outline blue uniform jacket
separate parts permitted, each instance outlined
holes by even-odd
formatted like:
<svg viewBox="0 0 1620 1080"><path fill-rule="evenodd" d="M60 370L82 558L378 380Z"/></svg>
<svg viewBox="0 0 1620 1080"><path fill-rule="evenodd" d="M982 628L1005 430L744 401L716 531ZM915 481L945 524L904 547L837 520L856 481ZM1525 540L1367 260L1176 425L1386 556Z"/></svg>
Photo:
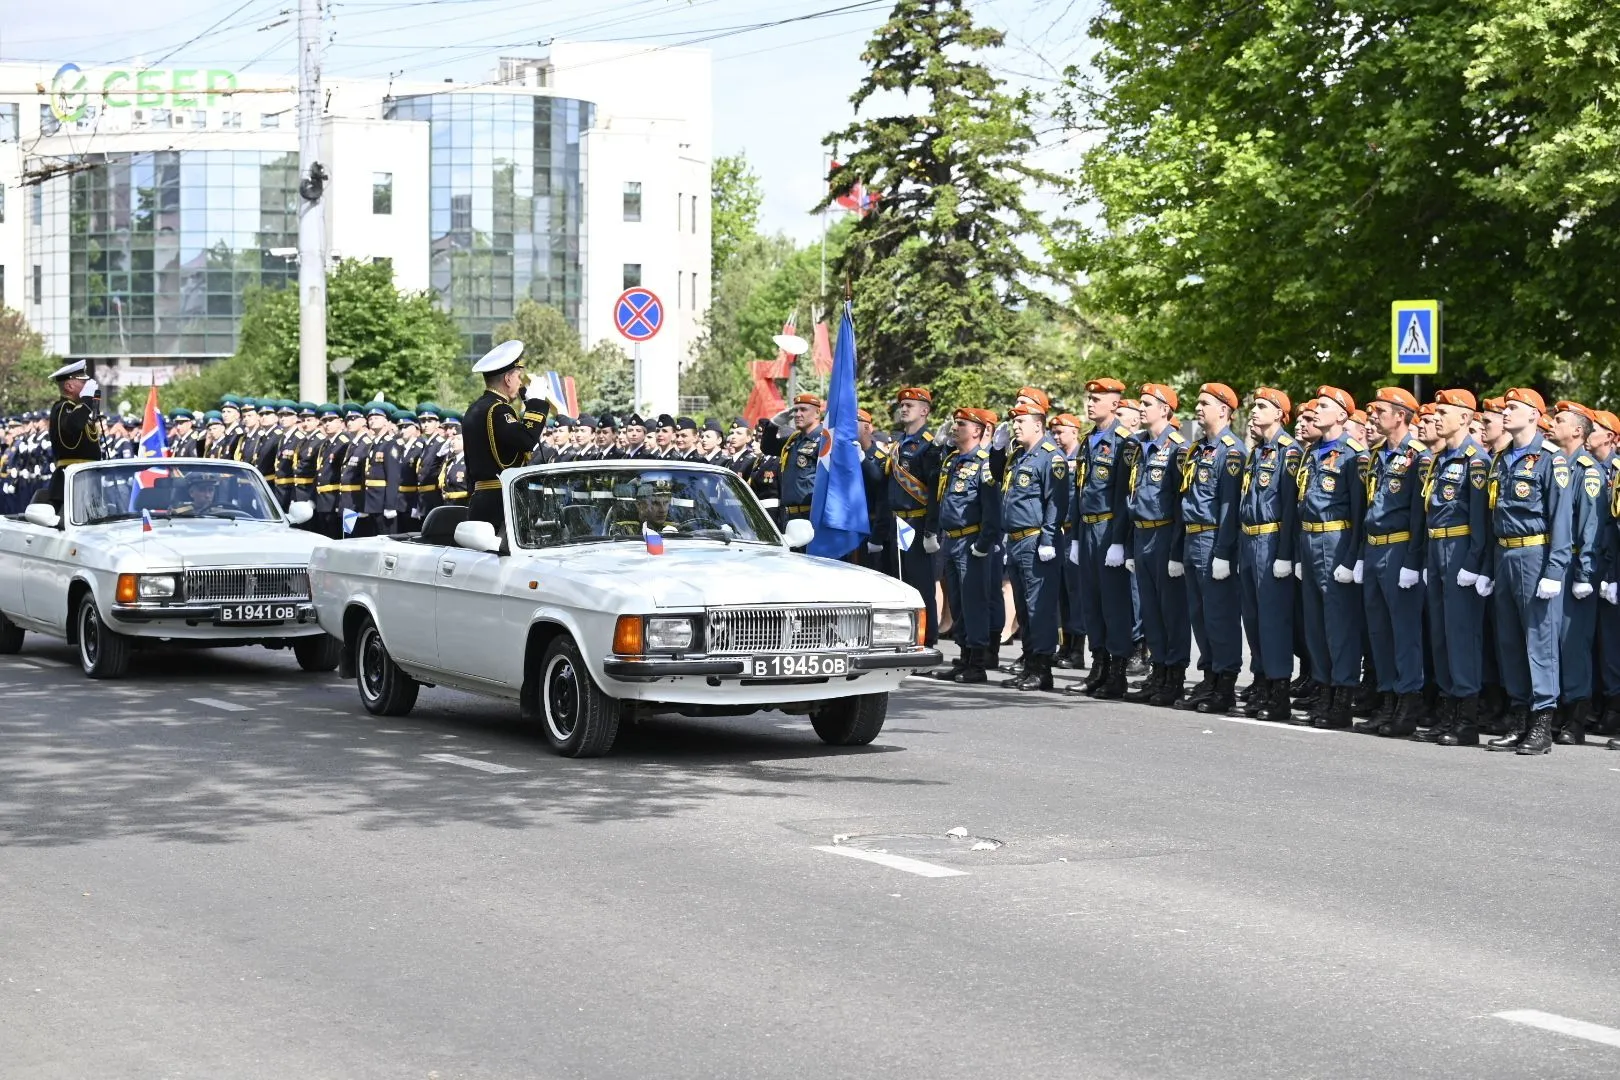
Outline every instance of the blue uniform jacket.
<svg viewBox="0 0 1620 1080"><path fill-rule="evenodd" d="M1486 486L1490 465L1487 454L1470 435L1455 449L1443 448L1429 465L1424 485L1426 516L1424 527L1429 532L1466 528L1469 544L1460 569L1479 575L1488 571L1488 514ZM1451 536L1463 535L1450 531Z"/></svg>
<svg viewBox="0 0 1620 1080"><path fill-rule="evenodd" d="M1076 463L1075 490L1071 514L1071 524L1077 530L1087 517L1097 521L1099 515L1110 515L1108 535L1109 544L1126 544L1129 539L1130 522L1127 513L1128 472L1141 452L1142 446L1123 425L1114 424L1089 433L1082 441Z"/></svg>
<svg viewBox="0 0 1620 1080"><path fill-rule="evenodd" d="M1434 455L1413 435L1403 445L1395 447L1384 445L1370 451L1366 484L1367 502L1364 520L1365 535L1376 537L1408 533L1408 538L1402 563L1403 569L1422 570L1427 541L1420 531L1424 521L1424 502L1423 481L1431 466ZM1363 551L1356 558L1364 558L1367 552Z"/></svg>
<svg viewBox="0 0 1620 1080"><path fill-rule="evenodd" d="M1497 541L1539 536L1544 541L1535 547L1545 554L1539 577L1562 581L1570 560L1572 519L1571 498L1572 471L1567 457L1539 434L1525 448L1511 446L1496 456L1487 485L1489 531L1492 539L1492 571L1488 576L1495 578L1495 563L1506 549Z"/></svg>
<svg viewBox="0 0 1620 1080"><path fill-rule="evenodd" d="M912 522L913 527L926 534L937 533L939 526L939 512L937 489L941 466L941 452L931 432L925 431L899 437L883 460L888 482L887 498L891 512Z"/></svg>
<svg viewBox="0 0 1620 1080"><path fill-rule="evenodd" d="M1571 584L1587 583L1597 587L1603 567L1600 548L1600 526L1606 510L1604 469L1589 452L1582 450L1573 459L1572 489L1571 556L1568 579Z"/></svg>
<svg viewBox="0 0 1620 1080"><path fill-rule="evenodd" d="M1144 436L1127 478L1127 509L1131 522L1168 522L1171 530L1170 561L1180 561L1182 531L1180 521L1182 466L1188 448L1186 440L1176 429L1167 426L1157 439Z"/></svg>
<svg viewBox="0 0 1620 1080"><path fill-rule="evenodd" d="M989 451L984 448L955 453L941 470L938 489L939 525L947 534L986 535L979 548L986 550L996 542L1000 535L1001 499L992 474ZM977 526L979 534L959 532Z"/></svg>
<svg viewBox="0 0 1620 1080"><path fill-rule="evenodd" d="M1190 526L1215 527L1215 539L1211 558L1229 561L1235 560L1239 524L1238 509L1245 448L1228 429L1202 439L1189 449L1183 466L1181 503L1182 532Z"/></svg>
<svg viewBox="0 0 1620 1080"><path fill-rule="evenodd" d="M779 486L781 503L784 510L792 506L808 507L812 501L818 459L822 441L825 436L825 428L818 424L807 433L795 432L784 441L778 457L780 463Z"/></svg>
<svg viewBox="0 0 1620 1080"><path fill-rule="evenodd" d="M1359 442L1342 435L1330 442L1321 442L1305 455L1298 483L1299 522L1302 533L1315 534L1320 531L1312 526L1328 523L1343 523L1332 531L1338 537L1331 565L1352 568L1361 551L1364 522L1366 457L1367 448Z"/></svg>
<svg viewBox="0 0 1620 1080"><path fill-rule="evenodd" d="M1298 497L1296 488L1303 452L1298 440L1280 427L1276 440L1258 442L1251 450L1246 464L1239 507L1240 525L1252 527L1278 525L1275 561L1294 562L1294 552Z"/></svg>
<svg viewBox="0 0 1620 1080"><path fill-rule="evenodd" d="M1009 536L1031 529L1040 529L1040 545L1056 548L1060 523L1065 519L1071 482L1068 462L1053 442L1044 439L1033 447L1014 451L1008 462L1002 500L1002 529Z"/></svg>

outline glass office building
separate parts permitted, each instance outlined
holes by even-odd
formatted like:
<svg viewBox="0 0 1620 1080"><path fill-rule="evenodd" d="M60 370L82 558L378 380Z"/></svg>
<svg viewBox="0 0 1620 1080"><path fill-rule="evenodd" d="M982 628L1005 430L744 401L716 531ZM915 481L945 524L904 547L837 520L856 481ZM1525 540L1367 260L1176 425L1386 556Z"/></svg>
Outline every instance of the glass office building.
<svg viewBox="0 0 1620 1080"><path fill-rule="evenodd" d="M246 290L253 285L280 287L297 280L297 263L285 253L297 246L297 154L232 150L171 150L83 155L74 170L46 182L31 209L43 228L35 235L58 240L35 256L36 294L50 307L66 311L71 355L86 357L151 356L228 356L234 351Z"/></svg>
<svg viewBox="0 0 1620 1080"><path fill-rule="evenodd" d="M594 105L570 98L503 93L447 93L399 97L385 107L386 118L430 122L430 278L443 306L455 317L475 356L489 348L494 327L510 318L518 302L527 297L559 308L574 326L581 326L585 260L584 192L586 163L581 136L593 124Z"/></svg>

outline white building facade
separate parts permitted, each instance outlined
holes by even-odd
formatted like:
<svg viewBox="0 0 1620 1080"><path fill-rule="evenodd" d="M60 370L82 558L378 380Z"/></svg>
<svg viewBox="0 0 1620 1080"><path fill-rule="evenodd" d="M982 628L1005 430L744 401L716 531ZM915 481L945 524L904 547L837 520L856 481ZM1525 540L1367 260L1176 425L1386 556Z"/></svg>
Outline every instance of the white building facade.
<svg viewBox="0 0 1620 1080"><path fill-rule="evenodd" d="M641 408L675 411L679 370L696 338L710 297L711 64L706 50L556 42L544 58L502 60L497 74L482 85L328 79L321 156L330 178L324 194L328 259L388 260L400 289L431 289L465 335L469 357L486 350L493 330L527 297L560 308L588 346L607 338L640 355ZM247 289L295 284L299 175L293 85L287 80L217 69L107 70L0 63L0 304L17 309L63 357L89 360L107 385L159 382L234 351ZM614 321L619 296L632 285L650 289L660 299L665 321L656 336L637 347L619 336Z"/></svg>

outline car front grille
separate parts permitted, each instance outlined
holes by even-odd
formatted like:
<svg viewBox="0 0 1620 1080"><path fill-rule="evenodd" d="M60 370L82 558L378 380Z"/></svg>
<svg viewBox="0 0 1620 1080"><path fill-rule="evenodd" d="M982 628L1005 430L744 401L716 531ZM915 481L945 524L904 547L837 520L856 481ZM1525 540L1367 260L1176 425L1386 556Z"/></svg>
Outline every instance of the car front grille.
<svg viewBox="0 0 1620 1080"><path fill-rule="evenodd" d="M185 573L185 595L189 602L282 600L307 600L310 595L308 572L304 567L260 567L256 568L192 570Z"/></svg>
<svg viewBox="0 0 1620 1080"><path fill-rule="evenodd" d="M707 651L711 654L740 654L862 649L870 646L870 607L863 605L808 605L804 606L718 608L707 611Z"/></svg>

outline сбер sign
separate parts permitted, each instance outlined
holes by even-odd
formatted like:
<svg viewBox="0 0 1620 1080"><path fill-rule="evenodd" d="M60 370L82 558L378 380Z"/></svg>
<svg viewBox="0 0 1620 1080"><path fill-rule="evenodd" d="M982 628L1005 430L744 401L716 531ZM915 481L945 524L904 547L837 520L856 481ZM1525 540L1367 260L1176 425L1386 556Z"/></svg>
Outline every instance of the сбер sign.
<svg viewBox="0 0 1620 1080"><path fill-rule="evenodd" d="M221 97L236 92L237 78L234 72L220 69L167 69L115 70L108 72L96 83L74 63L66 63L55 73L50 88L50 104L53 115L62 123L72 123L82 117L91 96L99 96L105 108L194 108L215 106Z"/></svg>

